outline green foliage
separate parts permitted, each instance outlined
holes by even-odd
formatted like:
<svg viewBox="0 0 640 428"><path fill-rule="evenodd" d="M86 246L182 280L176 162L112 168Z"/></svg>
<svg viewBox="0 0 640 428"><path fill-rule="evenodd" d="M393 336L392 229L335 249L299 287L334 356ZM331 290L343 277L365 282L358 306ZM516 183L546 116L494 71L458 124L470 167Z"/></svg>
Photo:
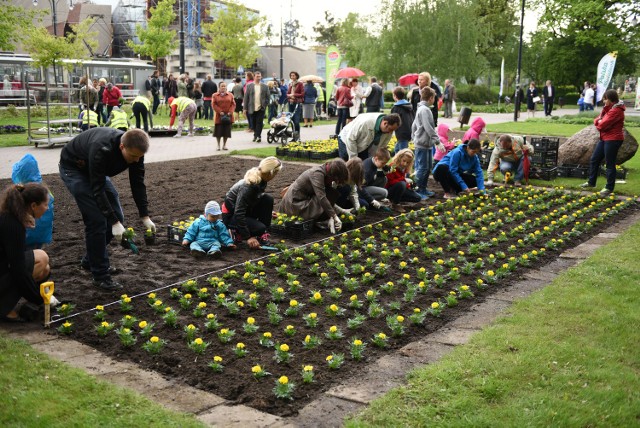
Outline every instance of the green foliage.
<svg viewBox="0 0 640 428"><path fill-rule="evenodd" d="M331 13L327 10L324 11L324 20L318 22L313 26L313 30L319 35L314 38L316 42L321 45L326 46L334 45L339 43L339 31L340 27L339 23Z"/></svg>
<svg viewBox="0 0 640 428"><path fill-rule="evenodd" d="M10 1L6 0L0 0L0 50L13 51L17 42L22 41L26 35L30 33L33 28L33 20L44 12L43 11L31 10L25 10L24 7L12 5Z"/></svg>
<svg viewBox="0 0 640 428"><path fill-rule="evenodd" d="M89 50L85 48L85 43L91 47L91 50L95 50L98 45L96 31L90 32L89 30L94 22L93 18L88 18L76 25L72 25L72 31L67 33L64 37L57 37L49 33L46 28L36 28L31 31L25 36L24 45L25 49L32 57L34 67L43 67L47 69L56 64L57 60L63 58L76 60L80 63L89 56ZM70 63L59 63L69 70L73 68L75 64Z"/></svg>
<svg viewBox="0 0 640 428"><path fill-rule="evenodd" d="M177 46L176 33L174 30L168 29L171 23L175 20L174 5L176 0L160 0L155 7L150 8L150 16L145 29L144 25L136 24L136 33L142 44L135 44L132 39L127 41L127 46L131 48L135 53L152 58L153 62L157 62L158 58L164 57L170 54Z"/></svg>
<svg viewBox="0 0 640 428"><path fill-rule="evenodd" d="M265 21L264 17L259 17L250 12L243 6L234 2L226 2L227 9L218 9L213 14L215 20L211 23L202 25L204 34L208 37L202 39L202 46L209 51L212 57L217 60L224 61L225 65L234 69L239 66L250 67L260 55L258 40L262 37L261 28Z"/></svg>
<svg viewBox="0 0 640 428"><path fill-rule="evenodd" d="M478 41L478 51L488 62L492 69L498 70L501 64L502 57L505 57L507 63L515 64L517 60L517 47L519 31L519 27L516 23L515 9L517 3L509 0L476 0L475 5L475 16L477 17L481 36Z"/></svg>
<svg viewBox="0 0 640 428"><path fill-rule="evenodd" d="M465 87L460 87L456 89L457 93L457 103L463 102L473 104L484 104L487 102L497 102L498 98L498 93L483 85L470 85Z"/></svg>

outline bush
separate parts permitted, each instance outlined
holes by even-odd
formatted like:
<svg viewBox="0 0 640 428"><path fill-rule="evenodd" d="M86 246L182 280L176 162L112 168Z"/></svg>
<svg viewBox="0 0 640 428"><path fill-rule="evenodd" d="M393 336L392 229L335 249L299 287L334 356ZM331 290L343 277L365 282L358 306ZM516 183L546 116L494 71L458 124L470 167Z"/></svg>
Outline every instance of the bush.
<svg viewBox="0 0 640 428"><path fill-rule="evenodd" d="M470 85L466 87L461 87L456 89L457 94L457 98L456 102L459 104L464 103L470 104L483 105L488 102L492 103L496 103L498 99L498 93L485 86L474 85Z"/></svg>

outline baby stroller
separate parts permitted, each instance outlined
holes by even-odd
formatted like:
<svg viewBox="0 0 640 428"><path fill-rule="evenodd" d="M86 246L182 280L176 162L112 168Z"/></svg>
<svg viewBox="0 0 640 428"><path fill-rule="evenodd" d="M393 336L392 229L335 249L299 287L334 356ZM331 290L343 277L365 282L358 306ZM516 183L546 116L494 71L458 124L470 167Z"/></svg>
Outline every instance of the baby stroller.
<svg viewBox="0 0 640 428"><path fill-rule="evenodd" d="M278 141L283 145L287 144L289 139L295 137L295 130L292 118L298 108L297 104L293 113L283 112L270 122L271 129L267 133L267 142L271 144Z"/></svg>

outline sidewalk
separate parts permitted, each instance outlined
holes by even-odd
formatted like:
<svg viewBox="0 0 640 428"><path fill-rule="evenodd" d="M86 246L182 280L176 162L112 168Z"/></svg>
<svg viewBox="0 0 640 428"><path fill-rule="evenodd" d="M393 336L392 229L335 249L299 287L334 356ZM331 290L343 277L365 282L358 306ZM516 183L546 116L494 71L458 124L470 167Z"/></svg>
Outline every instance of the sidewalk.
<svg viewBox="0 0 640 428"><path fill-rule="evenodd" d="M186 159L225 154L230 152L216 150L217 144L212 135L207 136L183 137L179 139L168 137L152 137L149 151L145 157L145 163L151 163L182 159ZM30 153L36 158L42 174L58 173L58 163L62 146L57 146L53 148L26 146L0 148L1 157L0 164L0 178L10 178L13 164L20 160L25 154ZM234 130L226 146L231 150L241 150L261 147L278 146L277 142L270 145L266 141L266 135L269 129L267 125L262 132L262 143L252 143L253 134L242 130ZM317 125L312 128L301 128L301 136L302 140L325 139L334 134L335 128L334 124L328 125ZM513 113L482 113L481 116L487 124L513 121ZM454 130L460 127L456 117L449 119L439 118L439 123L446 123ZM573 114L576 110L565 109L554 111L554 115ZM521 115L521 120L526 120L526 112ZM479 115L472 114L471 121ZM538 112L537 116L543 117L542 113Z"/></svg>

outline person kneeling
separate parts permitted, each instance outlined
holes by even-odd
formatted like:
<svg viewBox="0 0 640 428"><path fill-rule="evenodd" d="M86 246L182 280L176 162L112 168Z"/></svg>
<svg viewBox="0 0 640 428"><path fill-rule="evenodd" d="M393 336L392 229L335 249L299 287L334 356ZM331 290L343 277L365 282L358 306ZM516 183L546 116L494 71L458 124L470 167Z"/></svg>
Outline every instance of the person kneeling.
<svg viewBox="0 0 640 428"><path fill-rule="evenodd" d="M433 171L434 179L440 183L445 192L444 197L447 199L455 198L457 193L464 192L470 192L476 190L485 191L483 173L480 162L477 155L481 150L480 142L475 138L465 142L452 151L446 154L444 158L437 164Z"/></svg>
<svg viewBox="0 0 640 428"><path fill-rule="evenodd" d="M194 221L188 229L182 242L182 246L190 248L191 254L197 257L206 255L216 259L221 256L221 248L223 244L225 248L233 249L237 248L226 227L221 219L222 212L218 203L214 201L209 201L205 207L204 214Z"/></svg>

